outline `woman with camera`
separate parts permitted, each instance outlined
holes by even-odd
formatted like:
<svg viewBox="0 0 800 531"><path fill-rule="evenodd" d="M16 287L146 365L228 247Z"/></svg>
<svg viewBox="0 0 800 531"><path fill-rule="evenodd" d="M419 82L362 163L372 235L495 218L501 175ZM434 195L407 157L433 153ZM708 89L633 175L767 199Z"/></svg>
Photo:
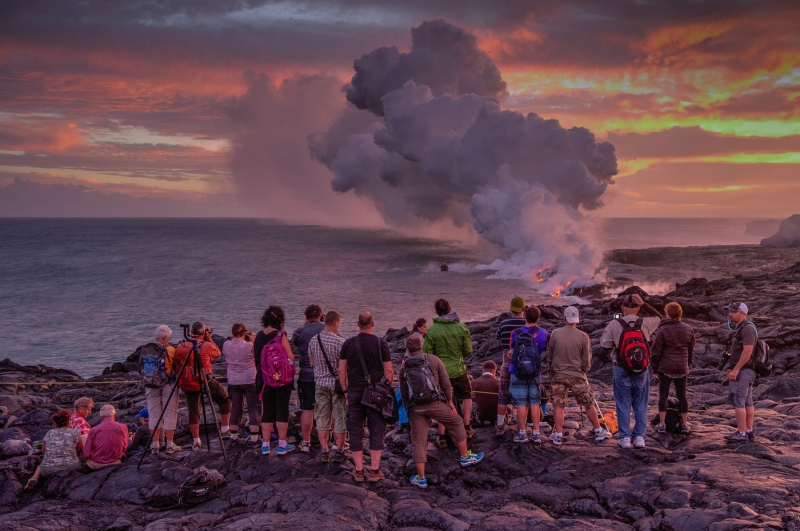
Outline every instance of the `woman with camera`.
<svg viewBox="0 0 800 531"><path fill-rule="evenodd" d="M259 391L256 386L256 368L253 344L254 334L248 332L246 326L242 323L235 323L232 328L232 338L223 344L223 355L227 363L227 372L228 392L232 402L232 406L230 423L231 437L233 441L237 440L238 430L243 413L243 406L246 399L249 421L250 443L257 443L259 437L261 406L258 396Z"/></svg>

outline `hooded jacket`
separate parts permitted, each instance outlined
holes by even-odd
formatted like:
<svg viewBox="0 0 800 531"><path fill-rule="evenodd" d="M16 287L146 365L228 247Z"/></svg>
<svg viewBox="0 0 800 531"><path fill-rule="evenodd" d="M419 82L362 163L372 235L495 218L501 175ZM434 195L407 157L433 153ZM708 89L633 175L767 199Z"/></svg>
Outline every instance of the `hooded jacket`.
<svg viewBox="0 0 800 531"><path fill-rule="evenodd" d="M428 329L423 346L423 352L437 356L443 362L449 378L453 379L466 374L467 370L463 360L472 354L472 344L471 335L467 327L461 323L457 312L451 312L442 316L433 319L433 323Z"/></svg>
<svg viewBox="0 0 800 531"><path fill-rule="evenodd" d="M674 375L684 375L688 374L693 360L695 343L695 337L693 329L689 325L666 317L661 323L655 334L651 350L651 364L653 372Z"/></svg>

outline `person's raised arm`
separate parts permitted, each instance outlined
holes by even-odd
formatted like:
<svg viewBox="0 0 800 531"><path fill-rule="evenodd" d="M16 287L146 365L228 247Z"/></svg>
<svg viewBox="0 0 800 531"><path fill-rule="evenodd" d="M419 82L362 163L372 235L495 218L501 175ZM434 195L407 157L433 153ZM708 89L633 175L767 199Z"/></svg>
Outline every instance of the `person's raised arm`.
<svg viewBox="0 0 800 531"><path fill-rule="evenodd" d="M600 344L601 347L607 350L615 348L615 337L618 337L620 332L620 325L615 321L611 321L606 327L603 332L601 337Z"/></svg>
<svg viewBox="0 0 800 531"><path fill-rule="evenodd" d="M294 361L295 357L291 344L290 344L286 334L284 333L282 336L282 345L284 348L287 354L287 356L289 360Z"/></svg>

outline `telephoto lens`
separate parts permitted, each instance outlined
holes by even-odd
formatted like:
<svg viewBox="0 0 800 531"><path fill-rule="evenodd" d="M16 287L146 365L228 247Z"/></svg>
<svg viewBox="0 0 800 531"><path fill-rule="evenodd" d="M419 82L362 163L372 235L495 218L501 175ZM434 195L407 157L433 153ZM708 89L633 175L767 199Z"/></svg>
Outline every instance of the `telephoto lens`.
<svg viewBox="0 0 800 531"><path fill-rule="evenodd" d="M725 352L722 357L717 368L719 369L717 370L723 370L726 366L727 365L730 358L730 354L729 352Z"/></svg>

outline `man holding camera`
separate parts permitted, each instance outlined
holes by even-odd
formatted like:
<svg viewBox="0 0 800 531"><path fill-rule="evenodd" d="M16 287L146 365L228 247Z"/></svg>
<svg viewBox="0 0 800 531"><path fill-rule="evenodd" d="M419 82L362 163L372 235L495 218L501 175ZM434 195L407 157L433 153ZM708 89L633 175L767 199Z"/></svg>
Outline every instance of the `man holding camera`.
<svg viewBox="0 0 800 531"><path fill-rule="evenodd" d="M754 405L752 393L753 384L756 376L752 363L752 355L758 336L754 325L747 321L748 307L744 302L735 302L724 308L728 311L729 327L733 334L730 350L729 370L725 373L729 383L727 403L734 407L737 426L737 431L723 438L730 442L746 442L755 440L753 429L754 417Z"/></svg>
<svg viewBox="0 0 800 531"><path fill-rule="evenodd" d="M230 430L229 423L231 408L231 401L226 391L213 376L211 362L221 356L221 352L211 338L212 329L207 327L201 322L194 322L191 328L191 339L181 342L176 348L174 356L174 367L179 370L187 358L192 355L179 377L178 385L185 393L188 411L188 418L189 429L193 439L192 451L202 449L202 445L199 435L199 427L202 386L202 375L197 374L193 353L196 352L200 358L200 364L209 388L211 395L210 399L218 405L221 418L221 434L223 438L230 438Z"/></svg>

